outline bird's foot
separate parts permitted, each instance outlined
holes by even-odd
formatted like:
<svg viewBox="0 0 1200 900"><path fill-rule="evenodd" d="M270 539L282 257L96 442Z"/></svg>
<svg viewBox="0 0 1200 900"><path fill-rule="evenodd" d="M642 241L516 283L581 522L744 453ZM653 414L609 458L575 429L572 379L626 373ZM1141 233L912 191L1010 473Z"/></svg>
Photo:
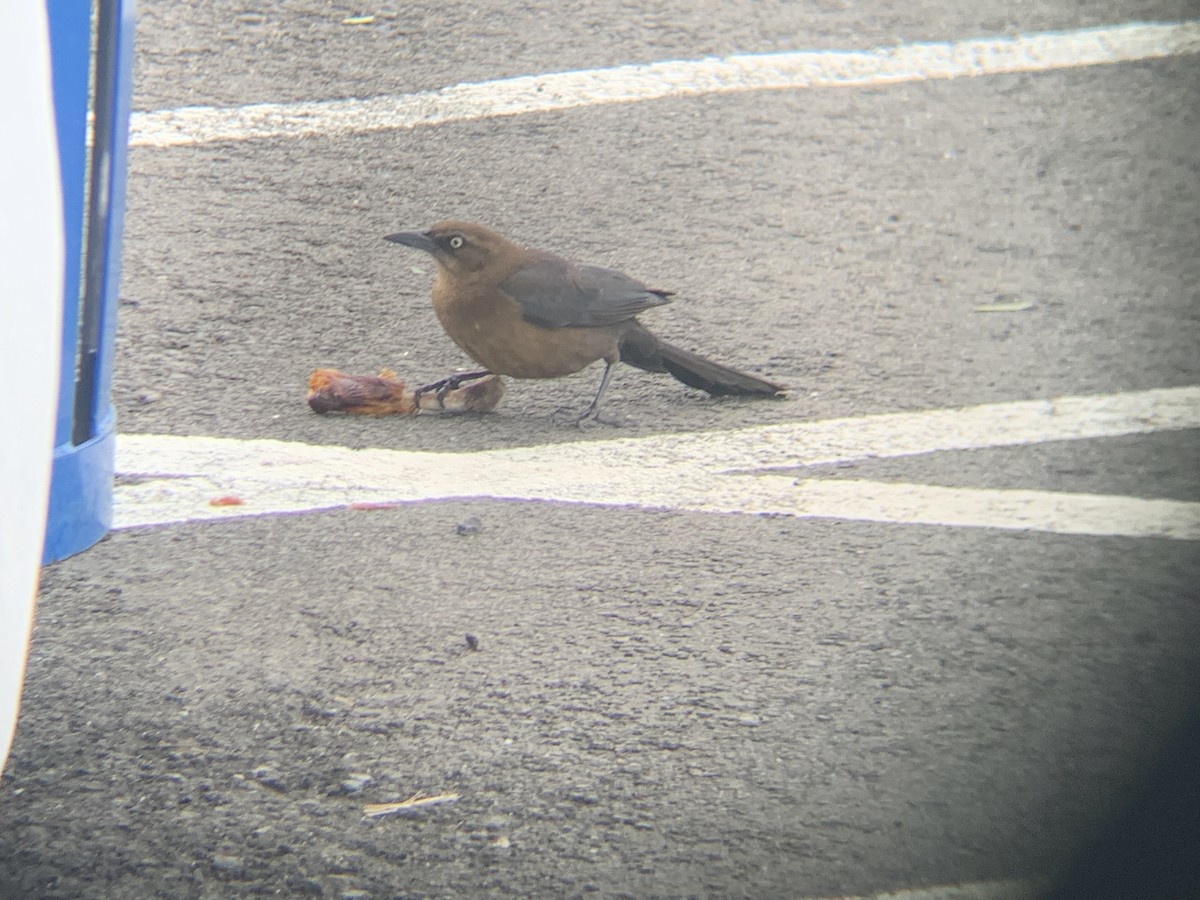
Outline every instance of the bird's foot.
<svg viewBox="0 0 1200 900"><path fill-rule="evenodd" d="M480 379L493 373L484 369L483 371L456 374L417 388L414 392L414 401L419 408L421 396L434 391L439 408L445 408L444 400L448 393L459 388L463 383Z"/></svg>
<svg viewBox="0 0 1200 900"><path fill-rule="evenodd" d="M581 414L575 409L563 406L554 410L550 418L555 425L567 427L571 426L582 429L589 423L618 427L628 424L628 421L602 417L598 409L590 406Z"/></svg>
<svg viewBox="0 0 1200 900"><path fill-rule="evenodd" d="M582 428L584 422L588 421L592 415L592 411L590 408L581 414L575 409L561 405L552 412L550 418L553 424L564 427L571 426Z"/></svg>

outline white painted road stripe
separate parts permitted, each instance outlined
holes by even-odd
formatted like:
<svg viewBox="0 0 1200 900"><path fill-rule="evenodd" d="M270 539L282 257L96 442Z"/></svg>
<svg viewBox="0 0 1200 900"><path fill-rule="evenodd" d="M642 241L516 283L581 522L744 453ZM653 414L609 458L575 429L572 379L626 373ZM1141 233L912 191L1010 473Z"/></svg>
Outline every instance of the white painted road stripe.
<svg viewBox="0 0 1200 900"><path fill-rule="evenodd" d="M121 434L118 441L115 525L119 528L254 515L302 512L361 503L386 503L473 497L552 501L599 505L1030 530L1200 540L1200 503L1089 494L959 488L836 479L803 479L802 467L845 461L1113 436L1200 427L1200 386L1106 395L1082 396L766 426L726 431L607 440L467 453L432 453L316 446L278 441ZM213 507L211 500L228 494L239 498L243 505Z"/></svg>
<svg viewBox="0 0 1200 900"><path fill-rule="evenodd" d="M1156 537L1190 540L1200 539L1200 503L1118 496L1011 489L956 488L918 484L835 479L798 481L791 477L771 476L770 480L776 482L776 493L769 497L765 485L756 492L752 507L728 510L888 523L978 527L1074 534ZM706 511L719 511L710 506Z"/></svg>
<svg viewBox="0 0 1200 900"><path fill-rule="evenodd" d="M917 888L905 888L871 895L826 897L819 900L1030 900L1040 893L1039 888L1045 887L1041 882L1015 879L977 882L966 882Z"/></svg>
<svg viewBox="0 0 1200 900"><path fill-rule="evenodd" d="M162 147L267 138L356 133L409 128L594 105L756 90L881 85L915 81L1050 70L1145 60L1200 52L1200 21L1153 24L1135 23L1069 31L935 43L906 44L863 51L803 51L675 61L517 77L480 83L469 83L414 94L298 103L264 103L234 108L190 107L132 114L130 144L136 147Z"/></svg>

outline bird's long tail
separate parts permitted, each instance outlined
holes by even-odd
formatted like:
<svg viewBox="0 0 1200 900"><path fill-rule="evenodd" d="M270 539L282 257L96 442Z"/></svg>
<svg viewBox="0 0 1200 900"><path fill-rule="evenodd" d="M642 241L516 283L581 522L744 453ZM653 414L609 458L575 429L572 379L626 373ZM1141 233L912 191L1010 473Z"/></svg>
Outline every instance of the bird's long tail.
<svg viewBox="0 0 1200 900"><path fill-rule="evenodd" d="M714 396L729 395L752 396L778 396L785 388L756 376L741 372L665 342L638 324L623 336L620 344L621 360L649 372L666 372L687 385L704 391Z"/></svg>

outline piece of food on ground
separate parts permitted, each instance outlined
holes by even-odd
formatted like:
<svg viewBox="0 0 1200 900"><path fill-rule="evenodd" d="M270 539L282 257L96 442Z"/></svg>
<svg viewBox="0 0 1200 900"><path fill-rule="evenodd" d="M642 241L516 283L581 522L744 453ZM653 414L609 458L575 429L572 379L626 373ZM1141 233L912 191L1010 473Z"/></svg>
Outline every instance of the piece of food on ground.
<svg viewBox="0 0 1200 900"><path fill-rule="evenodd" d="M420 397L391 371L383 369L378 376L352 375L333 369L317 369L311 374L308 384L307 403L319 415L334 412L376 416L409 414L422 410L457 412L489 412L495 409L505 392L503 381L497 376L488 375L440 395L433 391L422 393Z"/></svg>

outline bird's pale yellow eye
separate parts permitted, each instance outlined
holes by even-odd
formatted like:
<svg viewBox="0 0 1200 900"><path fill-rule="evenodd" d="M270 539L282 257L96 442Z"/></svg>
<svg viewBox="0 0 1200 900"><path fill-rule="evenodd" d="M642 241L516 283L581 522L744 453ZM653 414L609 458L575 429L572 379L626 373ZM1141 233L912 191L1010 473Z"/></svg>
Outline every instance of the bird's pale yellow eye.
<svg viewBox="0 0 1200 900"><path fill-rule="evenodd" d="M449 239L448 244L450 248L456 250L461 248L465 244L463 237L455 235Z"/></svg>

